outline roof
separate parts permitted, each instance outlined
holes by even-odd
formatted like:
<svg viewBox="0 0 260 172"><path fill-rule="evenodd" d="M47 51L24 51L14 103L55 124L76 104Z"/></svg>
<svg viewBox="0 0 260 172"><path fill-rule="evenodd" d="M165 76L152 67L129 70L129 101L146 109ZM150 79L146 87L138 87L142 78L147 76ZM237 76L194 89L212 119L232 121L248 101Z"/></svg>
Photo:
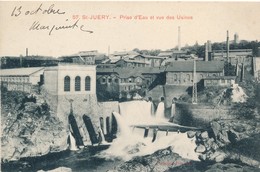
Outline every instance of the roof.
<svg viewBox="0 0 260 172"><path fill-rule="evenodd" d="M172 56L173 52L172 54L172 51L163 51L161 52L160 52L158 56L162 57L167 56Z"/></svg>
<svg viewBox="0 0 260 172"><path fill-rule="evenodd" d="M115 52L114 51L113 56L118 56L131 55L139 55L139 53L135 51L124 51L122 52Z"/></svg>
<svg viewBox="0 0 260 172"><path fill-rule="evenodd" d="M164 72L165 68L160 67L162 68L145 67L120 67L116 68L97 68L97 74L113 73L117 73L120 77L121 78L138 77L143 77L142 74L158 74L162 72Z"/></svg>
<svg viewBox="0 0 260 172"><path fill-rule="evenodd" d="M199 72L222 72L224 69L224 62L222 61L196 61L196 71ZM166 71L169 72L193 72L194 61L177 61L171 64L172 65L167 66Z"/></svg>
<svg viewBox="0 0 260 172"><path fill-rule="evenodd" d="M166 58L161 56L157 56L145 55L141 55L146 58L159 59L164 59Z"/></svg>
<svg viewBox="0 0 260 172"><path fill-rule="evenodd" d="M44 67L32 67L28 68L18 68L8 69L4 69L0 70L1 72L0 71L0 76L29 76L39 71L44 69Z"/></svg>
<svg viewBox="0 0 260 172"><path fill-rule="evenodd" d="M203 79L206 80L214 80L227 79L231 79L235 80L236 78L236 76L218 76L214 77L207 77Z"/></svg>
<svg viewBox="0 0 260 172"><path fill-rule="evenodd" d="M134 63L145 64L151 64L148 62L146 62L138 60L126 59L122 59L126 62Z"/></svg>

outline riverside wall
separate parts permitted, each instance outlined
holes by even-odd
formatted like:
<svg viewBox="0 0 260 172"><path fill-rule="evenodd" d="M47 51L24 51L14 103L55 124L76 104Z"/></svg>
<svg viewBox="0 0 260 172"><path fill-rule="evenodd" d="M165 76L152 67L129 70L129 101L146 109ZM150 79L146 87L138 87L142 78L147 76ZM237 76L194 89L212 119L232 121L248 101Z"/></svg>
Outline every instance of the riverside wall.
<svg viewBox="0 0 260 172"><path fill-rule="evenodd" d="M216 107L212 105L199 104L181 103L176 103L175 110L174 121L175 121L182 125L192 126L201 127L205 127L209 126L210 122L211 121L217 119L232 119L235 117L231 115L230 116L230 112L231 108L227 106L218 106Z"/></svg>

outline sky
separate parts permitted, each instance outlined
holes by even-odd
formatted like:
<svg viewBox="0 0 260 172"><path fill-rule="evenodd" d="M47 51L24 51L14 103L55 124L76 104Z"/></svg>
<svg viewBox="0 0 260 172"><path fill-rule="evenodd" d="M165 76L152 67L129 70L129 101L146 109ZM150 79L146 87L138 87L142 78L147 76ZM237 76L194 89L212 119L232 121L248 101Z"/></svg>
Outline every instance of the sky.
<svg viewBox="0 0 260 172"><path fill-rule="evenodd" d="M48 2L0 2L0 56L16 56L25 55L27 47L30 55L38 55L59 57L60 56L74 54L80 51L98 50L100 52L105 53L117 51L127 51L135 48L142 49L157 49L166 50L178 46L178 25L181 29L181 46L190 45L194 45L196 41L201 45L208 40L215 42L221 42L226 40L226 31L229 30L230 41L234 38L234 34L238 33L240 40L260 40L260 2L67 2ZM59 26L69 26L72 28L63 29ZM98 19L91 19L91 16L98 17ZM177 18L181 15L184 19Z"/></svg>

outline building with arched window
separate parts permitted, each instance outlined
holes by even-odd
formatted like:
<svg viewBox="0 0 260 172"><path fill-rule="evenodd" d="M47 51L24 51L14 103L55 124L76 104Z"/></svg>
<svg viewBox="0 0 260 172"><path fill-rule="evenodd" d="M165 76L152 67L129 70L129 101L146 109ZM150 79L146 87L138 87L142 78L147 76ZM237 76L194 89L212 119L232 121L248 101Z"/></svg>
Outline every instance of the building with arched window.
<svg viewBox="0 0 260 172"><path fill-rule="evenodd" d="M166 85L179 85L190 86L193 84L194 76L193 72L194 62L192 61L175 61L175 62L168 66L167 67L165 71L166 73ZM196 81L198 82L202 80L207 77L217 77L224 76L224 62L222 61L196 61Z"/></svg>
<svg viewBox="0 0 260 172"><path fill-rule="evenodd" d="M75 91L81 91L81 77L80 76L76 76L75 79Z"/></svg>
<svg viewBox="0 0 260 172"><path fill-rule="evenodd" d="M96 67L94 66L78 65L67 64L63 64L58 66L46 68L44 72L44 86L46 90L49 93L53 95L78 95L83 94L81 95L92 94L96 94Z"/></svg>
<svg viewBox="0 0 260 172"><path fill-rule="evenodd" d="M90 76L86 76L85 79L85 91L90 91L91 89L91 80Z"/></svg>

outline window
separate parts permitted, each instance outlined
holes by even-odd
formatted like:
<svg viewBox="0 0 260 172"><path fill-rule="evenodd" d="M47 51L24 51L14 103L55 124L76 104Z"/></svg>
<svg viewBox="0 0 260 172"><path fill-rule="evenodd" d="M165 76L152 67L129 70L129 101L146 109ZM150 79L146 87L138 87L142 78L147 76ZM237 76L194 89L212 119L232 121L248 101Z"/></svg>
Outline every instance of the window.
<svg viewBox="0 0 260 172"><path fill-rule="evenodd" d="M102 78L101 81L102 84L106 83L106 78Z"/></svg>
<svg viewBox="0 0 260 172"><path fill-rule="evenodd" d="M114 82L117 83L118 83L119 80L118 79L114 79Z"/></svg>
<svg viewBox="0 0 260 172"><path fill-rule="evenodd" d="M186 76L187 81L190 81L190 75L188 73Z"/></svg>
<svg viewBox="0 0 260 172"><path fill-rule="evenodd" d="M81 83L80 85L81 81L81 79L78 75L75 79L75 91L80 91L81 89Z"/></svg>
<svg viewBox="0 0 260 172"><path fill-rule="evenodd" d="M90 91L91 89L91 79L88 75L85 79L85 91Z"/></svg>
<svg viewBox="0 0 260 172"><path fill-rule="evenodd" d="M70 91L70 77L69 76L65 76L64 81L64 91L67 91L65 92Z"/></svg>
<svg viewBox="0 0 260 172"><path fill-rule="evenodd" d="M108 83L111 83L112 81L112 79L110 77L108 80Z"/></svg>
<svg viewBox="0 0 260 172"><path fill-rule="evenodd" d="M177 81L177 74L174 74L174 81Z"/></svg>

